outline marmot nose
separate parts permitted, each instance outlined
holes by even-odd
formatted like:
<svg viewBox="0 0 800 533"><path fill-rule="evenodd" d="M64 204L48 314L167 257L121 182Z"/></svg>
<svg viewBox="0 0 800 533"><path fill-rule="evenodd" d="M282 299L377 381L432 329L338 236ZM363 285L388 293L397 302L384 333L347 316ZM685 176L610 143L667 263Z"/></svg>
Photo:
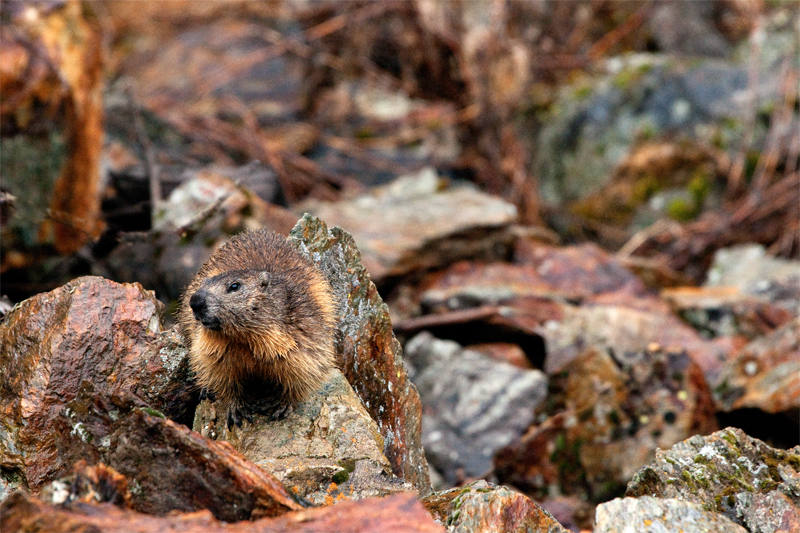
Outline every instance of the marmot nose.
<svg viewBox="0 0 800 533"><path fill-rule="evenodd" d="M207 307L206 299L205 294L201 291L197 291L191 296L189 304L192 310L194 315L197 320L202 320L206 313Z"/></svg>

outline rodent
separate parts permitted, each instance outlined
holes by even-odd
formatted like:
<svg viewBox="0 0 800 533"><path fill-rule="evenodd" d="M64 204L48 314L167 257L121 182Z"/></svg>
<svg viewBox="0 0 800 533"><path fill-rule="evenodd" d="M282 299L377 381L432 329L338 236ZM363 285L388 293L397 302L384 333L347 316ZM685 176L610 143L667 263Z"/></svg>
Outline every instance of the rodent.
<svg viewBox="0 0 800 533"><path fill-rule="evenodd" d="M177 314L179 330L188 346L190 364L205 395L214 396L227 406L227 424L241 426L242 417L251 421L254 413L266 414L275 420L285 418L297 404L319 388L335 367L334 342L335 308L333 292L323 275L281 236L265 229L237 234L211 255L196 274L181 297Z"/></svg>

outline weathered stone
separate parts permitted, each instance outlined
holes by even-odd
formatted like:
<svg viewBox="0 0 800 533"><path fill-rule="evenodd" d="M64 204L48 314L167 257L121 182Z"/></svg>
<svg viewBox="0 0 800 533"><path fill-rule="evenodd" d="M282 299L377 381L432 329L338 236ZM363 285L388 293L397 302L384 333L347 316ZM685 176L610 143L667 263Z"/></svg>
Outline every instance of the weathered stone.
<svg viewBox="0 0 800 533"><path fill-rule="evenodd" d="M38 295L20 303L0 325L0 365L4 370L0 382L0 457L3 482L37 491L46 483L66 474L71 467L57 456L51 426L66 404L74 399L83 381L91 382L98 391L110 392L128 390L138 395L153 407L162 411L174 411L185 402L188 368L185 351L173 333L161 331L162 304L138 284L123 285L95 277L79 278L56 290Z"/></svg>
<svg viewBox="0 0 800 533"><path fill-rule="evenodd" d="M637 352L589 349L551 378L547 409L550 418L540 425L532 427L520 440L498 453L495 460L498 479L545 498L552 484L557 485L562 493L588 496L592 501L601 501L622 493L626 484L637 470L651 461L657 448L664 448L697 433L708 433L717 428L711 394L699 369L683 351L671 352L653 346L653 350Z"/></svg>
<svg viewBox="0 0 800 533"><path fill-rule="evenodd" d="M800 306L800 261L776 258L767 255L764 245L750 244L721 249L715 253L713 262L708 271L705 286L710 287L737 287L742 294L754 296L784 308L794 315Z"/></svg>
<svg viewBox="0 0 800 533"><path fill-rule="evenodd" d="M639 498L618 498L597 506L594 533L615 533L620 531L642 533L671 533L712 531L716 533L748 533L744 528L723 515L711 512L699 505L675 499L661 499L644 496Z"/></svg>
<svg viewBox="0 0 800 533"><path fill-rule="evenodd" d="M715 395L724 410L729 411L736 409L752 407L770 413L785 412L795 414L800 410L800 318L796 318L783 327L766 336L753 340L727 361L714 390Z"/></svg>
<svg viewBox="0 0 800 533"><path fill-rule="evenodd" d="M420 305L429 312L439 312L486 305L511 305L529 299L547 299L564 302L580 303L601 302L606 304L617 303L642 307L667 309L665 305L647 291L644 283L611 256L594 245L559 248L539 245L519 247L515 259L518 264L460 262L439 273L431 275L421 284Z"/></svg>
<svg viewBox="0 0 800 533"><path fill-rule="evenodd" d="M743 523L751 533L785 533L800 531L800 507L781 492L776 489L765 494L754 494L747 492L738 494L737 498L741 501L742 519Z"/></svg>
<svg viewBox="0 0 800 533"><path fill-rule="evenodd" d="M235 173L221 169L210 169L193 173L190 178L173 190L169 197L160 205L155 214L153 230L160 231L191 229L208 221L209 227L220 228L224 233L267 227L284 234L288 233L297 218L286 210L268 203L226 175Z"/></svg>
<svg viewBox="0 0 800 533"><path fill-rule="evenodd" d="M92 464L103 463L128 478L132 509L149 514L162 515L174 510L186 512L208 509L220 520L233 521L278 515L288 511L301 509L295 498L272 476L246 459L228 444L207 439L183 426L168 420L128 393L105 395L95 393L87 382L78 394L54 420L51 428L57 448L58 458L68 465L83 459Z"/></svg>
<svg viewBox="0 0 800 533"><path fill-rule="evenodd" d="M391 465L394 474L411 483L422 496L430 492L430 484L425 457L421 442L421 406L416 389L408 378L402 357L402 350L392 331L392 325L387 308L361 262L360 254L351 236L340 228L329 229L318 219L306 215L292 231L290 236L301 251L320 268L330 283L338 301L338 316L336 350L343 373L378 426L384 441L384 453Z"/></svg>
<svg viewBox="0 0 800 533"><path fill-rule="evenodd" d="M628 486L627 496L653 496L661 498L675 498L702 505L704 509L725 514L732 520L741 524L760 516L762 531L776 531L784 520L785 512L766 517L762 509L772 507L785 508L789 502L795 509L792 513L796 516L796 509L800 508L800 445L788 450L775 449L735 428L727 428L706 437L694 436L677 444L667 451L658 450L654 462L637 472ZM776 490L788 498L788 502L773 495L765 500L763 496L768 495Z"/></svg>
<svg viewBox="0 0 800 533"><path fill-rule="evenodd" d="M342 502L334 506L288 513L281 517L225 524L219 522L207 511L156 517L108 505L74 503L65 507L46 504L32 496L20 491L0 503L0 531L37 531L51 533L127 533L134 531L141 533L159 533L165 531L180 533L271 533L276 531L302 533L320 533L334 531L342 533L369 533L378 531L386 533L440 533L444 529L435 523L413 494L400 494L385 498Z"/></svg>
<svg viewBox="0 0 800 533"><path fill-rule="evenodd" d="M100 463L90 466L83 459L74 464L73 472L68 476L46 485L38 496L42 501L58 505L77 501L87 503L99 503L108 502L126 508L132 508L132 497L128 489L128 482L127 478L112 468Z"/></svg>
<svg viewBox="0 0 800 533"><path fill-rule="evenodd" d="M429 460L451 486L465 479L479 477L491 471L493 453L520 436L534 420L535 410L544 401L547 391L547 379L541 371L521 369L505 363L494 361L476 352L465 350L455 342L435 339L430 333L421 333L406 343L406 358L415 369L411 377L419 389L426 415L423 419L423 443Z"/></svg>
<svg viewBox="0 0 800 533"><path fill-rule="evenodd" d="M705 337L710 338L721 336L743 336L748 340L771 332L789 322L795 316L789 310L774 304L765 299L744 294L736 287L726 286L716 287L682 287L663 290L661 296L671 305L673 311L689 323Z"/></svg>
<svg viewBox="0 0 800 533"><path fill-rule="evenodd" d="M400 178L385 187L374 190L370 194L334 203L307 203L300 207L331 224L341 226L351 233L361 252L363 263L374 281L379 283L387 278L402 276L411 272L445 266L457 260L480 257L501 257L507 254L513 237L506 228L518 218L516 208L511 204L467 186L444 188L433 170L424 170L419 175ZM375 220L380 220L380 231L375 231Z"/></svg>
<svg viewBox="0 0 800 533"><path fill-rule="evenodd" d="M424 499L423 503L438 522L447 526L448 532L453 533L525 532L534 533L564 533L568 531L547 512L527 497L504 486L498 486L479 480L466 486L432 494Z"/></svg>
<svg viewBox="0 0 800 533"><path fill-rule="evenodd" d="M298 405L290 416L280 421L269 421L266 417L255 415L253 424L246 423L240 428L228 429L224 409L217 409L217 404L204 400L197 409L194 428L204 436L221 439L229 443L251 461L267 470L295 493L319 505L330 504L340 499L360 499L413 490L412 485L393 476L389 462L383 454L384 440L374 422L342 374L338 371L314 396Z"/></svg>
<svg viewBox="0 0 800 533"><path fill-rule="evenodd" d="M651 311L616 305L598 305L579 306L562 306L563 313L562 318L548 321L540 331L547 345L547 357L544 368L548 374L558 372L588 347L604 350L612 350L617 353L640 353L654 344L672 351L685 351L701 369L707 383L716 383L724 362L729 355L724 346L702 338L698 333L669 312Z"/></svg>

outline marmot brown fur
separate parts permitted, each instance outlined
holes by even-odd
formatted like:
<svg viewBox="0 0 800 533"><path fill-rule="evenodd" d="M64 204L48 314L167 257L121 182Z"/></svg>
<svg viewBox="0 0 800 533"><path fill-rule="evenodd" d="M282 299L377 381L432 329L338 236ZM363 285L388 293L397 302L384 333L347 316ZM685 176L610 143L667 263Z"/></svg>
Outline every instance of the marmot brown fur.
<svg viewBox="0 0 800 533"><path fill-rule="evenodd" d="M335 309L332 291L322 274L281 236L265 230L237 234L210 257L197 273L182 296L177 316L180 331L188 345L191 365L205 393L212 393L227 406L227 425L241 425L242 417L251 420L254 413L267 414L276 419L284 418L298 402L304 399L321 385L335 366L333 339Z"/></svg>

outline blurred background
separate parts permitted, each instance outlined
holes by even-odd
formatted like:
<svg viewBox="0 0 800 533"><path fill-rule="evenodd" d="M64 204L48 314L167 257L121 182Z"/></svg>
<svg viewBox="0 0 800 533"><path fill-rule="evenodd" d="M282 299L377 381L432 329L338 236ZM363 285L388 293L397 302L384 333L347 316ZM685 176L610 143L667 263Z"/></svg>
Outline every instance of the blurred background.
<svg viewBox="0 0 800 533"><path fill-rule="evenodd" d="M800 305L800 106L800 2L788 0L685 0L263 1L53 1L4 1L0 7L0 207L2 312L33 294L51 290L78 276L92 274L153 289L170 316L179 293L214 248L235 232L264 226L286 235L305 211L352 233L374 282L388 304L428 414L425 447L440 488L482 477L508 483L549 504L563 524L585 524L592 504L620 495L631 474L651 458L655 449L730 424L784 448L799 443L800 383L797 312ZM464 346L491 363L547 375L548 400L532 402L509 426L478 435L463 431L458 410L448 410L427 394L426 368L439 348L450 354ZM479 365L469 357L447 361L445 369ZM574 414L583 430L567 423Z"/></svg>

